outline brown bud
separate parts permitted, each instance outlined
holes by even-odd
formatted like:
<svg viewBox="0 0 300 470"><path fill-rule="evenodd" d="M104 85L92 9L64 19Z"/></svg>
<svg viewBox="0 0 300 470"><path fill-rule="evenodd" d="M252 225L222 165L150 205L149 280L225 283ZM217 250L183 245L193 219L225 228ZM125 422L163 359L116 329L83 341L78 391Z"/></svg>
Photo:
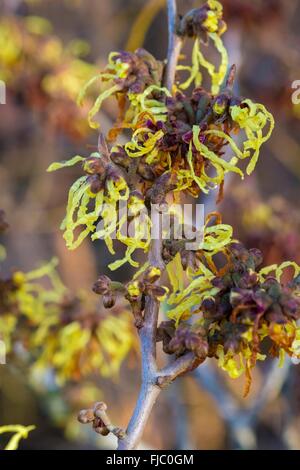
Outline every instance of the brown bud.
<svg viewBox="0 0 300 470"><path fill-rule="evenodd" d="M150 284L147 284L145 287L145 293L155 298L160 301L163 301L166 297L168 293L169 292L167 287Z"/></svg>
<svg viewBox="0 0 300 470"><path fill-rule="evenodd" d="M94 292L99 295L103 295L108 293L110 292L111 280L108 276L103 275L102 274L94 284L93 289Z"/></svg>
<svg viewBox="0 0 300 470"><path fill-rule="evenodd" d="M123 168L128 169L131 162L131 159L127 154L125 150L121 145L118 145L114 147L113 148L110 155L111 160L117 165L122 167Z"/></svg>
<svg viewBox="0 0 300 470"><path fill-rule="evenodd" d="M103 402L96 402L94 406L94 412L96 417L97 415L97 411L98 411L102 412L107 410L107 405ZM98 417L100 417L99 415Z"/></svg>
<svg viewBox="0 0 300 470"><path fill-rule="evenodd" d="M113 308L116 302L116 297L113 292L109 292L109 293L103 295L103 304L104 308L108 309Z"/></svg>
<svg viewBox="0 0 300 470"><path fill-rule="evenodd" d="M106 436L108 435L110 431L107 428L105 424L102 420L101 418L96 417L93 424L93 427L96 433L100 434L104 436Z"/></svg>
<svg viewBox="0 0 300 470"><path fill-rule="evenodd" d="M96 174L89 177L90 189L93 194L96 194L100 192L103 188L103 183L100 178L99 175Z"/></svg>
<svg viewBox="0 0 300 470"><path fill-rule="evenodd" d="M113 429L113 434L118 437L117 438L122 440L123 439L125 438L126 434L126 432L121 428L116 427L116 428Z"/></svg>
<svg viewBox="0 0 300 470"><path fill-rule="evenodd" d="M134 318L134 324L137 329L139 329L143 327L144 321L141 302L137 301L132 301L131 304L132 311Z"/></svg>
<svg viewBox="0 0 300 470"><path fill-rule="evenodd" d="M141 177L147 181L154 181L155 177L155 173L153 169L152 169L150 165L146 165L148 164L142 162L138 166L138 168L137 172Z"/></svg>
<svg viewBox="0 0 300 470"><path fill-rule="evenodd" d="M153 266L150 266L145 273L144 277L144 281L146 282L153 283L157 281L161 276L161 269L157 267Z"/></svg>
<svg viewBox="0 0 300 470"><path fill-rule="evenodd" d="M99 426L101 427L96 427L94 428L95 432L103 436L107 436L110 432L105 426L103 427Z"/></svg>
<svg viewBox="0 0 300 470"><path fill-rule="evenodd" d="M87 424L93 422L95 417L94 418L94 414L93 410L89 409L87 410L81 410L78 415L78 421L83 424Z"/></svg>
<svg viewBox="0 0 300 470"><path fill-rule="evenodd" d="M91 156L85 160L84 167L83 167L85 172L90 175L94 175L96 174L101 175L105 172L106 168L106 166L100 156L93 156L94 155Z"/></svg>
<svg viewBox="0 0 300 470"><path fill-rule="evenodd" d="M150 199L152 204L164 204L166 201L166 196L168 192L176 188L176 179L172 174L168 173L165 173L159 177L155 182L155 183L149 191L147 195Z"/></svg>
<svg viewBox="0 0 300 470"><path fill-rule="evenodd" d="M131 302L135 302L140 297L144 290L144 285L142 282L138 281L132 281L127 284L127 293L126 298Z"/></svg>

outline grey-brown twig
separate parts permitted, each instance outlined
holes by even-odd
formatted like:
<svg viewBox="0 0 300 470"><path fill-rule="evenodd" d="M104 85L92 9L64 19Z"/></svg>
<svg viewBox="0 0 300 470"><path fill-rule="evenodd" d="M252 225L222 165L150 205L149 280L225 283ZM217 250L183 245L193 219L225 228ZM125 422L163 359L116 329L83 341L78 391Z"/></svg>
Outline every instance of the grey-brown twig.
<svg viewBox="0 0 300 470"><path fill-rule="evenodd" d="M176 0L168 0L168 20L169 36L168 53L166 69L165 78L165 86L171 91L175 80L176 68L178 60L182 45L182 38L176 34L177 12Z"/></svg>

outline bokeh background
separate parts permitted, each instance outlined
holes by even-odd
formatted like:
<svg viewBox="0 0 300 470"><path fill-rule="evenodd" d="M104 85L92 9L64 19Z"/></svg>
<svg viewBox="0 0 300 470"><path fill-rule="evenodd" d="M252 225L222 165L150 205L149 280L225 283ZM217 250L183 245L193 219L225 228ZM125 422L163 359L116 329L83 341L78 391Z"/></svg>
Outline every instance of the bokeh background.
<svg viewBox="0 0 300 470"><path fill-rule="evenodd" d="M68 188L80 170L74 169L50 175L45 172L51 162L69 158L75 154L86 155L96 147L97 137L85 124L85 110L79 110L75 103L75 93L85 78L104 65L109 52L125 48L127 44L140 46L144 36L144 47L161 60L165 58L167 46L167 19L164 1L154 0L0 0L0 25L8 19L23 23L27 16L41 16L53 24L48 36L57 39L68 52L58 61L55 48L48 52L38 45L32 46L23 38L25 60L18 68L6 69L7 103L0 106L0 208L4 210L10 227L1 240L7 251L7 257L1 266L1 275L7 275L14 268L30 271L42 260L49 260L54 255L58 256L60 275L70 291L89 290L100 273L109 274L107 266L111 260L104 245L87 241L75 252L67 252L59 227L64 214ZM238 67L236 86L238 93L265 104L275 116L276 126L272 139L263 148L255 174L241 182L236 174L226 181L224 201L216 208L222 213L224 222L234 225L235 235L250 248L255 246L263 251L266 263L270 264L292 259L300 263L300 214L299 210L300 142L299 132L300 106L292 103L292 83L300 78L300 0L223 0L228 30L224 38L232 62ZM229 381L209 363L196 375L182 379L161 397L145 433L143 447L162 449L300 448L300 368L286 363L283 369L274 369L272 362L255 371L251 393L247 399L242 399L243 379ZM124 427L130 415L139 385L138 358L134 352L122 367L118 377L106 378L94 376L59 387L49 378L39 387L35 387L28 381L26 370L14 363L0 367L0 425L8 423L36 424L37 429L21 447L33 449L64 448L72 449L114 447L114 441L94 434L76 423L76 411L102 398L108 402L112 419ZM108 131L116 110L109 101L101 111L103 129ZM183 13L202 1L178 1L178 10ZM0 72L4 73L2 49L8 38L0 32ZM215 209L215 195L203 201L208 212ZM69 57L80 54L85 65L78 69ZM126 267L117 274L122 281L130 277L130 272ZM78 81L69 81L73 68ZM140 11L139 24L131 33ZM49 74L53 80L44 80Z"/></svg>

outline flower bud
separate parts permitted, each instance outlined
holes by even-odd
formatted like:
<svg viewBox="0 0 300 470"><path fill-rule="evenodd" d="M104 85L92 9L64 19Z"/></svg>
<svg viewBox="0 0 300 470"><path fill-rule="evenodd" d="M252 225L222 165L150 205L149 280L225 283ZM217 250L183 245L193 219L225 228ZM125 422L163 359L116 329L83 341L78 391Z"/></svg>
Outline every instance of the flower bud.
<svg viewBox="0 0 300 470"><path fill-rule="evenodd" d="M161 302L165 300L169 292L169 290L167 287L154 285L152 284L148 284L145 288L145 292L156 299Z"/></svg>
<svg viewBox="0 0 300 470"><path fill-rule="evenodd" d="M103 295L103 304L104 308L109 309L113 307L115 305L116 301L116 296L111 292L108 293Z"/></svg>
<svg viewBox="0 0 300 470"><path fill-rule="evenodd" d="M122 167L123 168L128 169L131 162L131 159L127 154L123 146L119 145L113 147L111 151L110 156L111 160L117 165Z"/></svg>
<svg viewBox="0 0 300 470"><path fill-rule="evenodd" d="M157 267L153 266L151 267L149 267L145 273L145 274L144 278L145 282L153 283L157 281L161 276L161 269Z"/></svg>
<svg viewBox="0 0 300 470"><path fill-rule="evenodd" d="M141 162L138 166L137 172L141 177L147 181L154 181L155 179L155 173L151 166L143 162Z"/></svg>
<svg viewBox="0 0 300 470"><path fill-rule="evenodd" d="M143 284L138 281L131 281L127 286L127 291L129 296L131 300L137 300L140 295L142 294L143 290Z"/></svg>
<svg viewBox="0 0 300 470"><path fill-rule="evenodd" d="M259 279L259 275L255 271L249 270L241 276L237 283L238 287L245 289L250 288L254 286L258 283Z"/></svg>
<svg viewBox="0 0 300 470"><path fill-rule="evenodd" d="M107 436L110 432L107 428L103 422L101 418L97 417L95 417L95 419L93 423L93 427L95 432L103 436Z"/></svg>
<svg viewBox="0 0 300 470"><path fill-rule="evenodd" d="M219 116L224 114L228 106L228 104L229 100L227 95L223 93L216 97L212 106L214 113Z"/></svg>
<svg viewBox="0 0 300 470"><path fill-rule="evenodd" d="M99 177L100 176L96 174L89 177L90 189L93 194L96 194L100 192L103 188L103 183Z"/></svg>
<svg viewBox="0 0 300 470"><path fill-rule="evenodd" d="M104 425L104 427L102 426L96 426L98 427L94 427L94 431L99 434L103 436L107 436L110 432Z"/></svg>
<svg viewBox="0 0 300 470"><path fill-rule="evenodd" d="M12 280L14 284L18 287L19 287L25 283L26 279L26 277L24 273L20 271L15 271L17 272L13 273Z"/></svg>
<svg viewBox="0 0 300 470"><path fill-rule="evenodd" d="M107 406L106 403L102 402L96 402L94 406L94 413L96 417L101 418L101 416L96 412L100 412L100 413L107 410Z"/></svg>
<svg viewBox="0 0 300 470"><path fill-rule="evenodd" d="M263 256L260 250L255 248L249 250L250 255L253 257L254 263L256 268L260 266L262 264L263 260Z"/></svg>
<svg viewBox="0 0 300 470"><path fill-rule="evenodd" d="M81 410L78 415L78 421L83 424L87 424L93 422L95 418L94 413L92 409L87 409L89 410Z"/></svg>
<svg viewBox="0 0 300 470"><path fill-rule="evenodd" d="M83 168L84 170L87 174L92 175L98 174L101 175L104 173L106 165L104 165L103 161L98 153L95 153L86 159Z"/></svg>
<svg viewBox="0 0 300 470"><path fill-rule="evenodd" d="M128 214L130 217L134 217L139 214L143 210L145 210L144 199L141 193L137 191L133 191L132 193L131 191L128 201Z"/></svg>
<svg viewBox="0 0 300 470"><path fill-rule="evenodd" d="M109 293L110 291L111 283L111 279L107 276L103 275L102 274L94 284L93 289L94 292L99 295L103 295Z"/></svg>

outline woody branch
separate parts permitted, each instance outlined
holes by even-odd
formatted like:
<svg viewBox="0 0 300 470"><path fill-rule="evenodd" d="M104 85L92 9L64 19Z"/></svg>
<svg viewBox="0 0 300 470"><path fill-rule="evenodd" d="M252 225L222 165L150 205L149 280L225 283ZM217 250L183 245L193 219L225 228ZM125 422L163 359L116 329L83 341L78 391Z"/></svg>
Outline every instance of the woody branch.
<svg viewBox="0 0 300 470"><path fill-rule="evenodd" d="M174 363L161 370L158 370L156 359L156 343L157 327L160 304L159 300L156 299L151 296L147 296L143 324L139 330L140 343L141 347L142 375L141 386L135 409L132 416L125 434L119 441L118 450L125 450L136 449L142 437L143 432L153 407L162 389L168 385L180 375L192 368L195 362L195 357L193 353L189 353L174 361ZM173 86L176 71L176 67L182 44L182 40L176 33L176 23L177 13L176 0L168 0L168 14L169 38L168 55L164 82L166 87L171 91ZM149 264L160 268L165 267L161 257L162 247L162 241L160 237L156 240L152 240L149 255Z"/></svg>

